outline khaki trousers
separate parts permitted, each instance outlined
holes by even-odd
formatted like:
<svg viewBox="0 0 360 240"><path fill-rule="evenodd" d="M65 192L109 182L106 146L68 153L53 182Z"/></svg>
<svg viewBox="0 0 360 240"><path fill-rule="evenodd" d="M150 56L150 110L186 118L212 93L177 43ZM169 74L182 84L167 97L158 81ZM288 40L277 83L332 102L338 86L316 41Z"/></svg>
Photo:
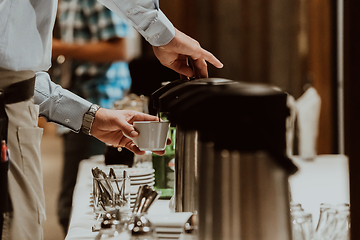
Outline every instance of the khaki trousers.
<svg viewBox="0 0 360 240"><path fill-rule="evenodd" d="M3 235L2 239L19 240L39 240L43 239L43 231L41 225L45 218L45 204L43 188L42 169L40 159L40 147L43 130L38 127L38 123L39 107L33 103L33 98L27 101L6 105L6 111L9 119L8 136L8 144L10 159L10 166L8 176L9 188L12 210L9 214L5 214L5 218L3 228Z"/></svg>

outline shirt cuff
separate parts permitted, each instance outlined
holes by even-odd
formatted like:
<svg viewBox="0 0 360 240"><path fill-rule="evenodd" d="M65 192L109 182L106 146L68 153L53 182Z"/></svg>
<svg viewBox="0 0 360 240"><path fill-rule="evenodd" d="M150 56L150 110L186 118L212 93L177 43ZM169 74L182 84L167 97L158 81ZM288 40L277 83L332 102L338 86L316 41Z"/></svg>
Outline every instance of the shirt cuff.
<svg viewBox="0 0 360 240"><path fill-rule="evenodd" d="M153 46L162 46L167 44L174 38L175 34L175 29L173 25L172 24L161 10L158 10L158 15L157 19L153 21L149 28L144 31L143 32L143 33L140 32L149 43Z"/></svg>

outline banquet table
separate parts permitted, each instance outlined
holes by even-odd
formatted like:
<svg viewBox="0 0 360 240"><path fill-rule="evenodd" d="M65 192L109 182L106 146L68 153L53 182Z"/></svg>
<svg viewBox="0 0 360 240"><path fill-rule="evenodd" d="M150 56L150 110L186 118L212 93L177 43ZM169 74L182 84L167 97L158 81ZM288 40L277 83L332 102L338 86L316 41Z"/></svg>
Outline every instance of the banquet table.
<svg viewBox="0 0 360 240"><path fill-rule="evenodd" d="M312 161L305 161L296 156L292 157L293 161L297 165L299 169L294 175L290 176L289 181L292 201L302 204L304 210L312 214L314 226L316 225L319 214L319 207L321 203L330 203L334 204L345 203L349 203L349 181L348 160L346 156L342 155L319 155ZM104 156L94 156L89 159L81 161L78 174L77 182L74 190L72 212L68 233L65 240L90 240L95 238L98 233L92 232L91 228L96 222L90 202L90 195L92 188L92 180L91 169L97 165L100 169L104 164ZM168 200L162 200L158 199L149 209L149 214L160 213L164 214L171 213Z"/></svg>
<svg viewBox="0 0 360 240"><path fill-rule="evenodd" d="M296 203L300 203L305 211L312 214L314 226L316 225L319 217L321 203L327 203L335 205L345 203L349 203L350 199L348 159L345 155L339 155L335 154L333 155L319 155L312 161L308 161L302 160L298 157L292 157L293 162L298 166L299 170L293 175L289 179L292 201Z"/></svg>
<svg viewBox="0 0 360 240"><path fill-rule="evenodd" d="M80 162L76 185L74 189L72 209L71 218L67 235L65 239L68 240L81 240L94 239L99 232L92 232L92 226L97 223L94 217L93 208L90 204L90 199L92 188L92 180L91 169L96 166L100 168L105 165L103 156L94 156L89 159L84 160ZM153 203L149 210L149 214L159 213L160 212L164 214L171 213L169 206L169 200L161 200L159 199Z"/></svg>

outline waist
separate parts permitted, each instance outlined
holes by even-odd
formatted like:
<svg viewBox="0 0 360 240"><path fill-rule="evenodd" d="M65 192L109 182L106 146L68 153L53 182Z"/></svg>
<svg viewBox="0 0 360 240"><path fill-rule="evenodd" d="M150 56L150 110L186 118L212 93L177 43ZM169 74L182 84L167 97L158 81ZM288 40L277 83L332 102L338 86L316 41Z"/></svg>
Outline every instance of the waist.
<svg viewBox="0 0 360 240"><path fill-rule="evenodd" d="M35 76L33 77L22 81L16 82L5 87L1 87L0 90L0 94L4 95L3 96L3 103L5 104L9 104L21 102L28 100L34 96L35 78Z"/></svg>
<svg viewBox="0 0 360 240"><path fill-rule="evenodd" d="M15 83L23 81L26 79L29 79L35 76L35 73L32 71L12 71L1 68L0 69L0 89L6 88L8 86Z"/></svg>

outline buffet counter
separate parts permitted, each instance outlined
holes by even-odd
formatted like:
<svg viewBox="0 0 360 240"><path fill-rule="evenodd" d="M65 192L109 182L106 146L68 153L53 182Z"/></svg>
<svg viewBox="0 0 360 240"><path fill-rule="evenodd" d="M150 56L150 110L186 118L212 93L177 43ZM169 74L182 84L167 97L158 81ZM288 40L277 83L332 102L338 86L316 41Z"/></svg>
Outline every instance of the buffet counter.
<svg viewBox="0 0 360 240"><path fill-rule="evenodd" d="M294 163L299 167L299 171L289 178L292 201L301 204L305 211L311 213L313 217L313 223L316 224L319 216L319 207L321 203L330 203L334 204L343 203L349 203L349 185L348 162L347 157L343 155L320 155L313 161L304 161L295 156L293 159ZM93 240L99 232L92 232L92 226L97 222L94 218L93 209L90 203L90 194L92 190L92 180L91 169L96 166L100 168L104 165L104 156L95 156L80 163L77 181L74 191L73 200L72 214L68 233L65 240ZM149 214L158 213L171 213L168 200L158 200L149 208Z"/></svg>
<svg viewBox="0 0 360 240"><path fill-rule="evenodd" d="M105 166L103 156L94 156L89 159L81 161L79 168L77 181L76 185L74 189L73 200L72 212L69 227L68 233L65 240L81 240L79 239L88 240L93 240L99 232L92 232L92 226L97 223L94 217L93 208L90 203L90 199L92 190L92 180L91 169L97 166L101 169L101 166ZM170 213L169 200L156 200L149 210L149 213Z"/></svg>
<svg viewBox="0 0 360 240"><path fill-rule="evenodd" d="M318 155L314 161L304 161L296 157L292 158L294 162L299 168L298 172L289 178L292 201L296 203L300 203L305 211L311 213L313 217L313 222L316 226L319 216L321 202L322 203L336 204L349 203L350 199L349 178L349 171L348 158L343 155Z"/></svg>

